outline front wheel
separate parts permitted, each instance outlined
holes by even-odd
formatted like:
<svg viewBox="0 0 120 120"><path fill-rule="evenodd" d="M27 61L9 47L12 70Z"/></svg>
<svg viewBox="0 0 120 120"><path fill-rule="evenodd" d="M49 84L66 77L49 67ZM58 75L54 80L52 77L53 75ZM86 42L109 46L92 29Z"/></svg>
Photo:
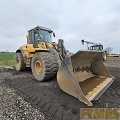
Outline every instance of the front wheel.
<svg viewBox="0 0 120 120"><path fill-rule="evenodd" d="M50 53L44 52L39 52L37 53L36 53L32 59L31 66L32 71L33 75L35 78L36 79L40 81L48 80L49 79L56 75L58 69L57 64L57 62L53 54L52 56Z"/></svg>

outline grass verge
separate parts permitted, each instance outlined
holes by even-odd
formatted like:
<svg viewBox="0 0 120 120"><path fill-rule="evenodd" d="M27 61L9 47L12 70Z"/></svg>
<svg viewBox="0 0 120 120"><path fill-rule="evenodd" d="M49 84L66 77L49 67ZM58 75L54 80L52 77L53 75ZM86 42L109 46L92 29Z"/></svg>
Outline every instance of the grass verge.
<svg viewBox="0 0 120 120"><path fill-rule="evenodd" d="M0 53L0 66L14 66L14 54L16 53Z"/></svg>

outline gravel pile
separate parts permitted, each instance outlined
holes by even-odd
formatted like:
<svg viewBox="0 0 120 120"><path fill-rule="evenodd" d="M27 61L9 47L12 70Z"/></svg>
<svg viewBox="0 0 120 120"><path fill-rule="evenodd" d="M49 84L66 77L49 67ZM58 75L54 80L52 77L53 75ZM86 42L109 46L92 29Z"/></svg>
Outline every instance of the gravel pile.
<svg viewBox="0 0 120 120"><path fill-rule="evenodd" d="M1 81L0 86L0 120L46 120L44 114L39 111L38 109L34 108L28 103L23 100L20 96L18 96L14 90L10 88L3 85Z"/></svg>

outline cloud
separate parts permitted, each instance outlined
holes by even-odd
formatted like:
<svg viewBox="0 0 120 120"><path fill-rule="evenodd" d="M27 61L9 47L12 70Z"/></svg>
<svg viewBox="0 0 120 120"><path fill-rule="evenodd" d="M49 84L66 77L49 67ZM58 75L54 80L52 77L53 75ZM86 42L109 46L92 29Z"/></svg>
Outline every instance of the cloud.
<svg viewBox="0 0 120 120"><path fill-rule="evenodd" d="M88 41L96 42L100 43L104 45L104 48L110 46L108 47L113 47L113 52L118 53L120 53L120 49L118 45L120 42L120 28L119 30L120 22L120 6L119 8L120 1L116 0L90 0L92 1L86 0L55 0L51 1L45 0L24 0L26 1L20 0L10 0L6 1L0 1L0 51L3 50L15 51L21 45L26 43L26 38L27 32L29 29L34 27L38 25L43 26L50 28L54 30L56 34L56 38L52 40L57 42L59 38L61 38L65 40L65 46L71 51L75 52L80 49L86 49L86 46L81 45L81 39L84 39Z"/></svg>

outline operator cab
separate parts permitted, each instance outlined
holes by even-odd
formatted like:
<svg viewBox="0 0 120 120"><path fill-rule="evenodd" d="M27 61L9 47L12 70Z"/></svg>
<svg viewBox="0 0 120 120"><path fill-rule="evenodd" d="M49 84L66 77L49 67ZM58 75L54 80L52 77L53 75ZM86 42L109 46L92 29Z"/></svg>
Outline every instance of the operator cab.
<svg viewBox="0 0 120 120"><path fill-rule="evenodd" d="M103 45L99 45L101 44L97 45L90 46L90 50L98 50L102 51L103 49Z"/></svg>
<svg viewBox="0 0 120 120"><path fill-rule="evenodd" d="M55 35L51 29L46 28L39 26L36 27L28 31L28 41L27 39L28 44L33 44L33 45L36 49L38 47L38 43L43 42L47 42L52 43L52 33L55 38Z"/></svg>

